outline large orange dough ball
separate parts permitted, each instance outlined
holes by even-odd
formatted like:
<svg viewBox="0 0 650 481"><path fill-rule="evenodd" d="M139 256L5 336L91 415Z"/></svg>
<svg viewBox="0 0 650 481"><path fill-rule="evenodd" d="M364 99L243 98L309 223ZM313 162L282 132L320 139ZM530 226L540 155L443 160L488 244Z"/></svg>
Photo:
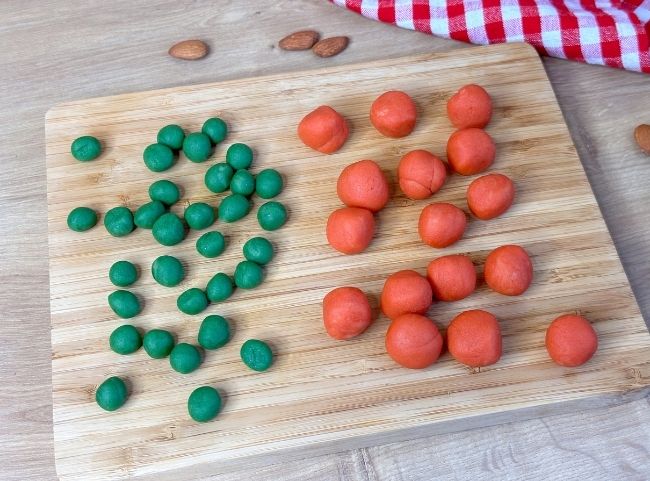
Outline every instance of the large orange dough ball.
<svg viewBox="0 0 650 481"><path fill-rule="evenodd" d="M483 128L489 123L492 112L492 104L490 96L480 85L471 84L463 87L448 100L447 107L447 113L450 120L455 127L460 129L471 127Z"/></svg>
<svg viewBox="0 0 650 481"><path fill-rule="evenodd" d="M587 319L578 315L567 314L559 317L552 322L546 332L545 342L548 353L552 360L561 366L572 367L580 366L588 361L593 356L597 349L598 345L598 339L595 331Z"/></svg>
<svg viewBox="0 0 650 481"><path fill-rule="evenodd" d="M388 91L379 96L372 104L370 112L370 120L374 127L382 134L387 137L398 138L406 136L410 134L414 128L417 116L417 112L415 104L409 95L401 91Z"/></svg>
<svg viewBox="0 0 650 481"><path fill-rule="evenodd" d="M400 188L408 198L416 200L425 199L437 192L444 185L446 178L446 168L443 162L439 158L427 151L423 150L414 150L404 155L400 160L398 167L398 176Z"/></svg>
<svg viewBox="0 0 650 481"><path fill-rule="evenodd" d="M452 320L447 329L447 344L450 354L460 363L473 367L482 367L496 363L502 355L502 337L498 321L491 313L481 310L470 310L461 313Z"/></svg>
<svg viewBox="0 0 650 481"><path fill-rule="evenodd" d="M432 289L427 279L416 272L412 270L402 270L390 275L386 280L383 287L380 300L381 308L385 315L391 319L394 319L399 316L406 313L417 313L422 314L426 312L432 303Z"/></svg>
<svg viewBox="0 0 650 481"><path fill-rule="evenodd" d="M419 314L405 314L392 321L386 334L385 343L388 354L394 361L403 366L412 369L420 369L425 368L436 362L440 355L442 349L443 339L436 325L428 318Z"/></svg>
<svg viewBox="0 0 650 481"><path fill-rule="evenodd" d="M360 289L353 287L339 287L329 292L323 299L323 320L325 328L328 334L335 339L343 340L352 338L362 333L369 327L372 322L372 311L368 300L365 294Z"/></svg>
<svg viewBox="0 0 650 481"><path fill-rule="evenodd" d="M515 193L515 189L514 184L510 178L502 174L495 173L482 176L472 181L467 190L467 201L470 211L478 218L482 220L488 220L497 217L507 211L512 204Z"/></svg>
<svg viewBox="0 0 650 481"><path fill-rule="evenodd" d="M340 149L347 139L349 132L348 124L344 118L339 113L329 106L324 105L317 108L305 116L300 122L297 129L298 135L302 142L309 147L322 153L330 154L335 152Z"/></svg>
<svg viewBox="0 0 650 481"><path fill-rule="evenodd" d="M447 145L447 155L448 161L453 170L459 174L464 175L473 175L482 172L491 166L494 160L496 152L496 147L492 139L484 130L476 128L468 128L455 131L449 138Z"/></svg>
<svg viewBox="0 0 650 481"><path fill-rule="evenodd" d="M378 165L373 160L362 160L346 166L339 176L337 183L337 193L341 201L348 206L365 208L373 212L377 212L385 206L389 199L389 186L385 176Z"/></svg>
<svg viewBox="0 0 650 481"><path fill-rule="evenodd" d="M460 209L452 204L444 203L434 203L425 207L420 214L418 225L419 234L424 243L432 247L439 248L443 248L453 244L463 237L467 222L466 214Z"/></svg>
<svg viewBox="0 0 650 481"><path fill-rule="evenodd" d="M342 253L347 254L355 254L364 251L370 243L374 234L375 226L375 221L372 213L366 209L351 207L345 207L336 210L329 216L326 228L326 234L328 242L333 248Z"/></svg>
<svg viewBox="0 0 650 481"><path fill-rule="evenodd" d="M517 245L505 245L493 250L486 258L484 269L484 274L485 280L489 287L495 291L505 295L514 296L519 295L526 291L532 282L533 274L533 270L532 263L528 254L523 248Z"/></svg>
<svg viewBox="0 0 650 481"><path fill-rule="evenodd" d="M432 288L432 292L435 299L443 301L455 301L460 300L470 295L475 290L476 286L477 277L475 268L470 258L464 255L459 254L440 257L430 262L427 268L427 277Z"/></svg>

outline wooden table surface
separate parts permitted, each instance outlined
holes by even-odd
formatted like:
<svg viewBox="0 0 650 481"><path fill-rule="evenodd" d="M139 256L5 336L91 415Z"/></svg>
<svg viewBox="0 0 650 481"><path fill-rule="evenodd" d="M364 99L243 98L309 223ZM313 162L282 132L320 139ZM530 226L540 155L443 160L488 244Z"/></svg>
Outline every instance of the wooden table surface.
<svg viewBox="0 0 650 481"><path fill-rule="evenodd" d="M448 50L466 45L376 23L319 0L193 1L123 1L77 0L68 2L3 0L0 18L0 133L0 181L0 453L0 479L8 481L47 480L57 479L53 463L46 205L43 122L46 109L61 101L356 62L414 53ZM451 434L431 433L430 437L287 463L249 472L212 476L209 480L330 480L535 479L646 480L650 469L650 400L621 398L609 406L560 415L551 412L545 417ZM639 152L632 139L632 130L637 123L650 123L650 76L550 59L545 64L589 178L646 320L650 319L650 197L646 179L650 176L650 157ZM349 35L352 41L345 53L325 61L307 53L286 53L275 48L278 38L302 28L314 28L326 35ZM188 38L204 38L212 47L211 55L198 63L179 62L168 57L166 51L173 42Z"/></svg>

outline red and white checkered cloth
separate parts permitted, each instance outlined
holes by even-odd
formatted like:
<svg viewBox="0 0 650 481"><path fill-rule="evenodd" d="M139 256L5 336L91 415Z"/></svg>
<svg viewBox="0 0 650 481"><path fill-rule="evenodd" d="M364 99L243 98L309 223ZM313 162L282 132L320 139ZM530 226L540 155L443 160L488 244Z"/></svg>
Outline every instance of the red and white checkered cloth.
<svg viewBox="0 0 650 481"><path fill-rule="evenodd" d="M650 0L445 0L330 0L369 18L442 37L480 44L511 42L526 42L532 45L542 54L594 64L650 73Z"/></svg>

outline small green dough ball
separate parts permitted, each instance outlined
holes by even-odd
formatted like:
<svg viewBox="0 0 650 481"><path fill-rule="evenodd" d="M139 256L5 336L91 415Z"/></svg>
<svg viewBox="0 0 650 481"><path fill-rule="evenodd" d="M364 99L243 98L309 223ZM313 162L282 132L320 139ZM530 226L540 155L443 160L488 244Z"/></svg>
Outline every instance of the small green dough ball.
<svg viewBox="0 0 650 481"><path fill-rule="evenodd" d="M215 220L215 210L208 203L198 202L190 205L185 209L184 216L185 220L190 228L197 230L206 228L213 224Z"/></svg>
<svg viewBox="0 0 650 481"><path fill-rule="evenodd" d="M233 278L224 273L217 273L208 283L206 287L206 295L211 302L220 302L226 300L232 295L234 288Z"/></svg>
<svg viewBox="0 0 650 481"><path fill-rule="evenodd" d="M152 228L153 237L161 244L167 246L172 246L181 242L185 236L185 227L179 217L173 213L168 212L159 217L155 222Z"/></svg>
<svg viewBox="0 0 650 481"><path fill-rule="evenodd" d="M141 309L140 303L137 297L129 291L123 290L117 290L108 295L108 301L109 305L116 315L122 318L130 318L134 317L140 313Z"/></svg>
<svg viewBox="0 0 650 481"><path fill-rule="evenodd" d="M168 146L159 143L155 143L146 147L143 153L143 159L145 164L148 169L154 172L161 172L170 168L174 163L174 153Z"/></svg>
<svg viewBox="0 0 650 481"><path fill-rule="evenodd" d="M220 193L225 191L229 188L231 180L233 176L233 169L226 163L217 163L208 169L204 177L204 183L209 190L215 193Z"/></svg>
<svg viewBox="0 0 650 481"><path fill-rule="evenodd" d="M139 207L134 214L134 222L137 227L148 229L152 228L156 220L165 213L166 209L164 204L159 201L152 201Z"/></svg>
<svg viewBox="0 0 650 481"><path fill-rule="evenodd" d="M93 209L86 207L77 207L70 212L67 218L67 224L70 229L77 232L82 232L90 229L96 225L98 218L97 214Z"/></svg>
<svg viewBox="0 0 650 481"><path fill-rule="evenodd" d="M273 361L273 355L269 345L262 341L254 339L248 339L242 346L240 350L240 355L243 362L250 368L256 371L265 371L270 367Z"/></svg>
<svg viewBox="0 0 650 481"><path fill-rule="evenodd" d="M151 270L154 280L165 287L173 287L179 284L184 279L184 268L181 262L175 257L167 255L163 255L154 260Z"/></svg>
<svg viewBox="0 0 650 481"><path fill-rule="evenodd" d="M136 266L130 262L122 260L116 262L110 267L109 274L109 278L112 284L119 287L126 287L131 285L138 279L138 274Z"/></svg>
<svg viewBox="0 0 650 481"><path fill-rule="evenodd" d="M223 199L218 209L219 218L225 222L234 222L244 217L249 213L251 206L250 201L244 196L240 194L231 194Z"/></svg>
<svg viewBox="0 0 650 481"><path fill-rule="evenodd" d="M218 256L225 250L225 240L223 235L217 231L211 231L213 232L208 232L199 237L196 242L196 248L199 254L208 258L213 258Z"/></svg>
<svg viewBox="0 0 650 481"><path fill-rule="evenodd" d="M280 174L275 169L266 169L257 174L255 180L256 182L255 187L255 191L258 196L264 199L270 199L278 195L283 190L283 180Z"/></svg>
<svg viewBox="0 0 650 481"><path fill-rule="evenodd" d="M217 349L225 345L230 340L230 327L228 321L220 315L210 315L205 318L201 324L198 335L198 343L205 349L212 350Z"/></svg>
<svg viewBox="0 0 650 481"><path fill-rule="evenodd" d="M234 170L245 169L249 168L251 166L253 158L253 153L251 149L248 145L241 143L235 143L228 148L226 154L226 161Z"/></svg>
<svg viewBox="0 0 650 481"><path fill-rule="evenodd" d="M190 288L182 293L177 300L177 307L182 312L189 315L194 315L203 311L208 306L208 300L204 291L198 288Z"/></svg>
<svg viewBox="0 0 650 481"><path fill-rule="evenodd" d="M134 230L135 226L132 211L126 207L120 206L111 209L104 215L104 225L106 229L112 236L119 237L125 236Z"/></svg>
<svg viewBox="0 0 650 481"><path fill-rule="evenodd" d="M198 163L206 161L210 156L212 152L212 144L210 139L205 133L194 132L196 133L190 133L184 140L182 148L185 155L190 161Z"/></svg>
<svg viewBox="0 0 650 481"><path fill-rule="evenodd" d="M185 343L178 343L172 350L169 358L171 367L176 371L183 374L187 374L197 369L201 363L201 354L195 346Z"/></svg>
<svg viewBox="0 0 650 481"><path fill-rule="evenodd" d="M71 145L71 155L77 160L83 162L94 160L101 154L101 144L98 139L92 136L83 136L74 140Z"/></svg>
<svg viewBox="0 0 650 481"><path fill-rule="evenodd" d="M194 390L189 397L187 405L189 415L194 421L201 422L208 422L216 417L221 407L221 398L217 390L209 386L203 386Z"/></svg>
<svg viewBox="0 0 650 481"><path fill-rule="evenodd" d="M160 129L157 135L157 142L166 146L174 150L181 150L185 136L183 129L179 125L171 124Z"/></svg>
<svg viewBox="0 0 650 481"><path fill-rule="evenodd" d="M262 237L255 237L248 240L243 247L243 254L246 259L260 265L265 265L273 259L274 251L272 244L266 239Z"/></svg>
<svg viewBox="0 0 650 481"><path fill-rule="evenodd" d="M226 138L227 134L227 125L222 119L218 118L210 118L206 120L202 127L202 133L206 134L210 139L212 143L216 145L221 142Z"/></svg>
<svg viewBox="0 0 650 481"><path fill-rule="evenodd" d="M122 379L118 377L110 377L101 383L97 389L95 395L95 399L98 405L103 409L107 411L114 411L124 405L128 397L128 393L126 385Z"/></svg>
<svg viewBox="0 0 650 481"><path fill-rule="evenodd" d="M143 340L143 347L145 351L151 358L160 359L168 356L174 347L174 339L171 333L168 331L160 329L154 329L145 333Z"/></svg>
<svg viewBox="0 0 650 481"><path fill-rule="evenodd" d="M245 289L251 289L261 285L263 278L263 269L257 263L246 260L239 263L236 267L234 275L235 285L238 287Z"/></svg>
<svg viewBox="0 0 650 481"><path fill-rule="evenodd" d="M169 180L160 180L151 184L148 191L152 201L159 201L168 206L175 204L180 198L180 192L178 186Z"/></svg>
<svg viewBox="0 0 650 481"><path fill-rule="evenodd" d="M142 345L142 338L136 327L126 324L115 329L111 334L109 340L110 349L119 354L126 355L136 352Z"/></svg>
<svg viewBox="0 0 650 481"><path fill-rule="evenodd" d="M257 218L260 226L267 231L273 231L278 229L286 223L287 217L287 211L283 204L275 201L271 201L264 204L258 209Z"/></svg>
<svg viewBox="0 0 650 481"><path fill-rule="evenodd" d="M254 192L255 188L255 178L249 171L244 169L240 169L235 172L231 180L230 187L232 194L240 194L246 196L250 196Z"/></svg>

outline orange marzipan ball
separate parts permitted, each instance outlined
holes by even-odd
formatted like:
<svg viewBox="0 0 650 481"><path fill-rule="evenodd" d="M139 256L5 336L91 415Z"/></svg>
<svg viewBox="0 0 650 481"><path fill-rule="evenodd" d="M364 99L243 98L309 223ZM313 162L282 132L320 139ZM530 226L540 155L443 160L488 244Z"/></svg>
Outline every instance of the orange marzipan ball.
<svg viewBox="0 0 650 481"><path fill-rule="evenodd" d="M409 135L415 127L417 116L417 110L415 104L409 95L401 91L389 91L382 94L372 103L370 113L370 120L374 127L384 136L395 138L400 138Z"/></svg>
<svg viewBox="0 0 650 481"><path fill-rule="evenodd" d="M485 170L491 166L494 160L496 153L496 147L493 140L484 130L476 128L468 128L455 131L449 138L447 144L447 159L452 169L460 175L472 175L477 174Z"/></svg>
<svg viewBox="0 0 650 481"><path fill-rule="evenodd" d="M390 195L388 181L378 165L373 160L362 160L346 166L339 176L337 183L337 194L341 201L348 206L365 208L373 212L377 212L385 206L389 199Z"/></svg>
<svg viewBox="0 0 650 481"><path fill-rule="evenodd" d="M452 204L444 203L434 203L425 207L422 211L419 218L418 227L419 234L424 243L432 247L439 248L443 248L453 244L462 238L467 224L467 218L465 213L460 209Z"/></svg>
<svg viewBox="0 0 650 481"><path fill-rule="evenodd" d="M427 279L416 272L412 270L403 270L392 274L385 281L381 294L380 302L382 311L389 318L394 319L399 316L406 313L417 313L422 314L426 312L432 303L432 289Z"/></svg>
<svg viewBox="0 0 650 481"><path fill-rule="evenodd" d="M496 292L506 295L513 296L519 295L526 291L532 282L533 274L533 270L532 263L528 254L523 248L517 245L506 245L497 248L488 254L484 267L484 275L487 285Z"/></svg>
<svg viewBox="0 0 650 481"><path fill-rule="evenodd" d="M597 334L588 320L581 316L570 314L566 314L557 318L551 323L546 332L545 341L546 347L550 357L556 363L562 366L569 367L577 367L587 362L594 354L598 347L598 341Z"/></svg>
<svg viewBox="0 0 650 481"><path fill-rule="evenodd" d="M458 362L473 367L482 367L496 363L502 355L502 338L499 324L495 316L485 310L468 310L455 317L448 326L447 333L447 344L449 352Z"/></svg>
<svg viewBox="0 0 650 481"><path fill-rule="evenodd" d="M445 165L439 158L427 151L423 150L414 150L404 155L400 160L398 167L398 176L400 188L408 198L416 200L426 199L438 191L442 187L445 182L447 174Z"/></svg>
<svg viewBox="0 0 650 481"><path fill-rule="evenodd" d="M405 314L392 321L386 333L385 342L386 349L390 357L399 364L409 369L421 369L429 366L436 362L440 355L442 349L443 339L435 323L423 315L417 314Z"/></svg>
<svg viewBox="0 0 650 481"><path fill-rule="evenodd" d="M345 207L336 210L330 214L326 227L326 236L329 244L338 251L345 254L355 254L364 251L370 243L374 234L375 228L375 221L372 212L366 209L351 207Z"/></svg>
<svg viewBox="0 0 650 481"><path fill-rule="evenodd" d="M447 101L447 114L452 124L459 129L471 127L483 128L489 123L492 113L492 102L490 97L486 90L479 85L471 84L462 87Z"/></svg>
<svg viewBox="0 0 650 481"><path fill-rule="evenodd" d="M328 335L335 339L342 340L349 339L358 335L365 331L372 324L372 311L367 297L361 290L355 287L340 287L332 290L323 298L323 322Z"/></svg>
<svg viewBox="0 0 650 481"><path fill-rule="evenodd" d="M484 220L492 219L499 216L508 210L513 202L515 194L515 189L514 184L510 178L502 174L494 173L482 176L472 181L467 190L467 200L468 206L473 215L479 219Z"/></svg>
<svg viewBox="0 0 650 481"><path fill-rule="evenodd" d="M298 136L305 145L317 151L327 154L331 154L340 149L348 137L349 131L348 125L344 117L332 108L328 106L323 105L308 113L300 122L297 129Z"/></svg>
<svg viewBox="0 0 650 481"><path fill-rule="evenodd" d="M475 290L476 286L477 276L475 268L470 258L464 255L456 254L458 255L449 255L440 257L430 262L427 268L427 277L431 285L434 298L443 301L455 301L460 300L470 295Z"/></svg>

